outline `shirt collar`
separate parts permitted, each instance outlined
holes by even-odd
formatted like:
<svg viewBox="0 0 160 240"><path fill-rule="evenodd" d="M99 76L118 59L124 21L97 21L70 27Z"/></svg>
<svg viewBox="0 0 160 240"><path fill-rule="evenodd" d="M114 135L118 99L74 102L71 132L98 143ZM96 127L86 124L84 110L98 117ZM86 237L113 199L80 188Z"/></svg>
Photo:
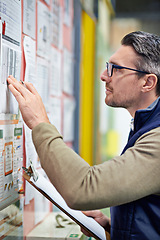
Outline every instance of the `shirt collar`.
<svg viewBox="0 0 160 240"><path fill-rule="evenodd" d="M160 99L160 97L158 97L153 103L146 108L144 109L137 110L137 112L140 112L138 113L143 112L150 111L154 109L154 108L158 103Z"/></svg>
<svg viewBox="0 0 160 240"><path fill-rule="evenodd" d="M149 112L153 112L152 111L156 106L158 103L160 99L160 97L158 97L153 103L146 108L144 109L137 110L135 114L135 118L132 118L131 121L130 126L132 130L133 131L134 131L135 125L135 123L137 119L141 121L141 125L146 121L146 117L148 117Z"/></svg>

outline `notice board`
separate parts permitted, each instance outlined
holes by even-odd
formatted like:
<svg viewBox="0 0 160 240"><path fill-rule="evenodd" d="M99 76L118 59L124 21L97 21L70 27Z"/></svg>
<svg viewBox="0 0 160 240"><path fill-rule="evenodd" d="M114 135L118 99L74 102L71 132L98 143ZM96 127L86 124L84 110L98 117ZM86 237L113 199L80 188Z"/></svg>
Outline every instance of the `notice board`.
<svg viewBox="0 0 160 240"><path fill-rule="evenodd" d="M28 167L31 159L36 168L40 170L44 176L45 174L42 169L31 138L31 130L24 124L16 101L10 92L8 88L6 80L9 75L13 75L18 80L32 82L41 96L45 106L51 123L53 123L64 137L64 141L71 147L74 140L74 113L75 109L73 67L73 1L59 0L0 0L0 210L19 199L18 191L25 190L24 199L24 222L27 221L26 233L32 227L44 218L44 214L38 214L39 210L46 213L50 211L50 204L38 196L26 183L24 186L20 172L22 165ZM25 216L25 210L29 206L33 208L34 214L32 219L29 222ZM38 201L38 205L33 203Z"/></svg>

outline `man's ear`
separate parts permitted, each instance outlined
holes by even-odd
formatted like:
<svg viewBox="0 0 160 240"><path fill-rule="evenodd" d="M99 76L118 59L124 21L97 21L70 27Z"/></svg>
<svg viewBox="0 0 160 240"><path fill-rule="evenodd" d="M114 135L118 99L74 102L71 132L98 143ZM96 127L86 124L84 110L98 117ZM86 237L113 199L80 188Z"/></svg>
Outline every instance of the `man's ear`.
<svg viewBox="0 0 160 240"><path fill-rule="evenodd" d="M154 74L147 74L145 78L145 80L142 90L144 92L148 92L155 89L156 91L156 87L158 79L156 75Z"/></svg>

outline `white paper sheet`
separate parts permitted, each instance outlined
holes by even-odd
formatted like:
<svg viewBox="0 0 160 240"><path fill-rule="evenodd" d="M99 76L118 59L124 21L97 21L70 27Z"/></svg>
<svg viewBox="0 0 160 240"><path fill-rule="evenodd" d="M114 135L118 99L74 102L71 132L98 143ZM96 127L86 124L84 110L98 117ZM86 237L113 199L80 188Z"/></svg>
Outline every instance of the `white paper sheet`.
<svg viewBox="0 0 160 240"><path fill-rule="evenodd" d="M23 3L23 33L24 33L28 35L34 39L35 39L35 34L36 18L36 13L35 15L36 7L36 0L32 0L30 1L24 0Z"/></svg>
<svg viewBox="0 0 160 240"><path fill-rule="evenodd" d="M49 114L48 114L50 122L55 126L60 133L61 133L61 121L62 123L61 114L61 99L50 97L49 103L50 101L49 108Z"/></svg>
<svg viewBox="0 0 160 240"><path fill-rule="evenodd" d="M38 57L37 58L37 77L36 84L34 84L36 89L40 95L44 104L46 111L48 111L49 93L49 64L48 60Z"/></svg>
<svg viewBox="0 0 160 240"><path fill-rule="evenodd" d="M39 1L38 2L38 19L37 36L37 54L42 57L48 58L49 57L50 45L50 14L49 10L46 5Z"/></svg>
<svg viewBox="0 0 160 240"><path fill-rule="evenodd" d="M34 164L34 166L36 166L38 157L32 140L32 135L31 131L24 122L25 139L25 143L26 157L26 167L29 167L30 165L30 159ZM29 204L30 202L34 197L34 192L30 185L30 184L27 183L26 185L25 194L25 204Z"/></svg>
<svg viewBox="0 0 160 240"><path fill-rule="evenodd" d="M34 197L34 191L30 184L27 182L26 181L25 190L25 202L24 200L25 205L28 205L30 202Z"/></svg>
<svg viewBox="0 0 160 240"><path fill-rule="evenodd" d="M100 225L92 218L85 216L81 211L70 209L62 197L51 183L38 172L38 174L39 176L37 181L35 182L31 176L31 178L30 180L40 189L43 191L55 202L65 211L71 216L88 229L93 233L100 239L102 240L106 240L106 237L104 228Z"/></svg>
<svg viewBox="0 0 160 240"><path fill-rule="evenodd" d="M63 62L63 88L64 92L66 92L68 94L73 95L74 91L74 77L73 75L74 73L73 68L74 70L73 61L73 57L71 52L69 52L65 47L64 51Z"/></svg>
<svg viewBox="0 0 160 240"><path fill-rule="evenodd" d="M63 116L64 114L63 123L63 138L65 142L73 141L74 139L74 114L75 106L75 102L74 98L64 98L64 108L63 112L64 110Z"/></svg>
<svg viewBox="0 0 160 240"><path fill-rule="evenodd" d="M34 207L35 213L34 211L35 221L35 225L37 224L44 219L47 214L49 213L50 209L50 203L48 199L43 196L40 192L36 191L34 191L34 200L36 204L35 205L35 209ZM45 173L42 169L38 171L43 175L41 176L45 177L46 175Z"/></svg>
<svg viewBox="0 0 160 240"><path fill-rule="evenodd" d="M13 44L3 39L2 40L2 63L1 70L0 83L3 85L1 89L1 98L0 96L1 102L0 113L5 113L18 114L18 104L16 100L9 90L7 86L7 82L6 80L9 75L13 75L17 80L20 80L21 60L21 52L19 48ZM2 96L3 94L3 98Z"/></svg>
<svg viewBox="0 0 160 240"><path fill-rule="evenodd" d="M1 85L1 89L0 100L1 104L0 109L0 113L5 113L18 114L18 104L15 99L6 86L7 84L6 80L9 75L13 75L18 80L20 79L21 59L21 1L17 0L1 0L0 3L1 28L0 32L3 28L3 34L1 38L0 36L0 84L4 84L4 86Z"/></svg>
<svg viewBox="0 0 160 240"><path fill-rule="evenodd" d="M72 25L71 24L71 1L69 0L64 0L64 23L68 26Z"/></svg>
<svg viewBox="0 0 160 240"><path fill-rule="evenodd" d="M0 83L0 104L1 102L0 107L0 113L6 113L7 105L7 100L6 95L7 89L7 85Z"/></svg>
<svg viewBox="0 0 160 240"><path fill-rule="evenodd" d="M1 77L1 72L2 68L1 70L2 64L2 21L0 18L0 75Z"/></svg>
<svg viewBox="0 0 160 240"><path fill-rule="evenodd" d="M1 82L4 84L6 84L6 80L8 76L8 75L12 75L18 80L20 80L20 76L21 62L21 52L19 48L8 42L4 40L2 40L2 77Z"/></svg>
<svg viewBox="0 0 160 240"><path fill-rule="evenodd" d="M33 83L34 86L36 82L36 45L35 41L31 38L27 36L25 36L23 42L24 48L24 52L26 64L25 75L25 81Z"/></svg>
<svg viewBox="0 0 160 240"><path fill-rule="evenodd" d="M62 73L61 68L61 53L56 49L52 47L51 50L51 74L50 79L51 77L50 84L50 90L51 95L58 96L60 96L62 92L61 85L61 80L62 76L61 71Z"/></svg>
<svg viewBox="0 0 160 240"><path fill-rule="evenodd" d="M25 137L25 141L26 157L26 166L27 168L30 164L30 159L33 163L35 167L37 163L38 156L33 143L32 138L32 130L28 128L26 124L24 122Z"/></svg>
<svg viewBox="0 0 160 240"><path fill-rule="evenodd" d="M21 1L17 0L1 0L1 4L0 13L2 19L2 23L5 24L5 35L3 35L3 38L15 45L20 46L21 44Z"/></svg>
<svg viewBox="0 0 160 240"><path fill-rule="evenodd" d="M62 48L62 43L63 39L62 34L63 30L62 32L62 6L61 8L59 0L52 0L51 17L51 42L52 44L60 49Z"/></svg>

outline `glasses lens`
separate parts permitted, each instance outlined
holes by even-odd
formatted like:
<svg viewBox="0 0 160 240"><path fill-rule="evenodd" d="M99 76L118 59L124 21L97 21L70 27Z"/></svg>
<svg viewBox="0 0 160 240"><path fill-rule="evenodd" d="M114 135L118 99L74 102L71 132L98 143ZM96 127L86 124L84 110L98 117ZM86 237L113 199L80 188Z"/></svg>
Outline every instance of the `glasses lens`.
<svg viewBox="0 0 160 240"><path fill-rule="evenodd" d="M106 65L107 69L107 73L110 78L112 75L112 64L107 62Z"/></svg>

